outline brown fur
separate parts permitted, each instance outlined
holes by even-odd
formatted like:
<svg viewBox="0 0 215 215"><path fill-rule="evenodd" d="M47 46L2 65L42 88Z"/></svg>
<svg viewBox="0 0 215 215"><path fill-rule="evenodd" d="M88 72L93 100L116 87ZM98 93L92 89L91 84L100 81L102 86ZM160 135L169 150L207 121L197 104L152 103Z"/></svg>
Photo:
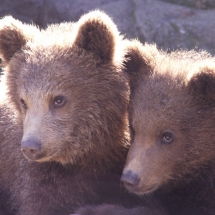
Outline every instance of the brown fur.
<svg viewBox="0 0 215 215"><path fill-rule="evenodd" d="M6 17L0 20L0 52L4 61L5 72L4 77L8 91L7 108L2 108L0 124L1 133L0 154L0 180L2 195L6 194L11 196L10 200L13 204L14 212L19 215L55 215L72 213L75 208L84 204L113 203L125 203L120 196L122 192L119 180L127 150L126 132L127 128L126 112L128 101L128 84L122 72L122 64L123 50L120 37L116 27L108 16L101 12L95 11L83 16L77 23L63 23L59 25L53 25L41 31L35 27L24 24L10 17ZM29 157L27 153L21 154L20 145L27 141L36 142L41 148L40 157ZM65 104L59 107L54 106L56 96L64 96Z"/></svg>
<svg viewBox="0 0 215 215"><path fill-rule="evenodd" d="M124 41L127 45L127 59L126 66L130 79L131 92L130 97L129 113L131 137L131 145L121 179L125 184L129 191L140 195L147 201L149 205L142 208L127 209L120 207L104 206L83 208L76 212L81 215L92 215L120 214L127 215L131 214L140 215L148 214L155 215L194 215L198 214L207 215L215 214L215 137L215 59L205 52L185 51L176 51L169 54L158 50L155 45L141 44L137 41ZM166 133L172 134L172 140L168 141Z"/></svg>
<svg viewBox="0 0 215 215"><path fill-rule="evenodd" d="M206 215L215 213L214 203L215 199L214 179L215 131L214 127L215 123L215 60L205 52L183 51L178 51L168 54L158 50L155 46L146 44L142 46L139 42L133 40L128 51L128 56L131 60L127 62L128 70L130 75L131 91L131 98L129 110L130 125L133 136L132 144L127 159L123 174L130 172L137 175L140 180L138 184L132 187L127 185L129 190L135 193L143 195L155 192L154 196L158 195L158 197L169 214L183 214L187 215L202 214ZM165 133L172 133L173 140L169 143L165 142ZM134 65L136 60L141 67L132 69L133 63Z"/></svg>

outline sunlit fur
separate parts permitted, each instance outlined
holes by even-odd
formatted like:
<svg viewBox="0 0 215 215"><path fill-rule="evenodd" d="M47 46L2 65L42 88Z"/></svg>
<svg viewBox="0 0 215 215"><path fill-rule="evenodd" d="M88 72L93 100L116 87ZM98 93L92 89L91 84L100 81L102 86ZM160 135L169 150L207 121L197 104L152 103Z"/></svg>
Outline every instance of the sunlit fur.
<svg viewBox="0 0 215 215"><path fill-rule="evenodd" d="M0 20L0 53L3 59L5 84L8 88L7 106L0 110L0 190L7 192L11 197L10 201L18 215L67 215L73 212L74 208L85 204L105 202L121 202L120 196L122 192L119 180L125 160L128 143L125 134L127 130L127 109L129 93L128 83L122 65L124 54L121 38L115 25L107 15L99 11L93 11L81 17L77 23L65 23L53 25L44 30L39 30L36 26L24 24L10 17L6 17ZM33 159L20 151L23 141L34 141L41 146L43 155L40 159ZM56 96L64 96L66 103L61 107L53 107L53 101Z"/></svg>

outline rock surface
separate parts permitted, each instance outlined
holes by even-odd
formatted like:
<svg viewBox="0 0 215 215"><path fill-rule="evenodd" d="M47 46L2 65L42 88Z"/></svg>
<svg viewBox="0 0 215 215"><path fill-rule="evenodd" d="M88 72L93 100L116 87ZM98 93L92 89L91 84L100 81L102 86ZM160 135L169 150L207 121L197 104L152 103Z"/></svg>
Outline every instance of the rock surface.
<svg viewBox="0 0 215 215"><path fill-rule="evenodd" d="M81 15L95 9L99 9L104 11L111 16L121 32L127 38L137 38L143 42L155 43L161 48L165 50L171 50L180 48L188 50L196 48L199 49L205 49L213 55L215 54L215 44L214 40L215 30L215 0L141 0L95 0L93 1L85 0L21 0L17 1L9 0L0 0L0 17L10 14L16 18L29 23L34 23L44 29L49 23L58 23L64 21L77 21Z"/></svg>

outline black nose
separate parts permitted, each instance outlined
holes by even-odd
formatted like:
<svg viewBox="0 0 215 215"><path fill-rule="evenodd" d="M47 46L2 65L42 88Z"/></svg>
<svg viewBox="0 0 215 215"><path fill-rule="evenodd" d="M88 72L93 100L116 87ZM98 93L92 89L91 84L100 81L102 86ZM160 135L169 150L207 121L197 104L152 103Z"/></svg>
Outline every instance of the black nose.
<svg viewBox="0 0 215 215"><path fill-rule="evenodd" d="M130 171L127 172L122 174L121 179L121 180L126 186L131 187L137 186L139 183L140 179L137 174L135 174Z"/></svg>
<svg viewBox="0 0 215 215"><path fill-rule="evenodd" d="M29 140L27 141L23 141L21 144L21 150L26 157L32 160L36 160L42 157L43 156L41 144L38 144L40 143L33 141Z"/></svg>

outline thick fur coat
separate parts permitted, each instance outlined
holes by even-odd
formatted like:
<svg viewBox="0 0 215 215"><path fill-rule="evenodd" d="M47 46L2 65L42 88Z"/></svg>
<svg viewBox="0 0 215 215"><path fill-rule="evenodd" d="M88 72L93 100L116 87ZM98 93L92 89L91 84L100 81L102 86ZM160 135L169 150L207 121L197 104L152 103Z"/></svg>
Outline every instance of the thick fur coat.
<svg viewBox="0 0 215 215"><path fill-rule="evenodd" d="M102 12L95 11L81 17L77 23L63 23L59 25L51 25L45 30L39 30L36 26L24 24L10 17L6 17L0 20L0 53L3 59L4 73L1 84L7 87L7 97L0 109L0 188L2 199L2 214L33 215L68 215L74 212L75 208L88 204L97 204L106 203L127 205L136 200L133 196L131 201L126 196L120 186L120 177L126 157L128 143L126 135L127 129L127 110L129 91L128 83L123 72L122 60L124 55L121 38L116 27L110 18ZM6 212L4 208L12 208L12 212ZM10 207L6 206L7 202L11 203Z"/></svg>
<svg viewBox="0 0 215 215"><path fill-rule="evenodd" d="M80 209L77 213L82 215L97 214L149 215L194 215L198 214L205 215L210 215L215 214L215 130L215 59L205 52L185 51L177 51L169 53L158 50L155 45L142 44L137 41L128 42L124 41L127 45L127 60L125 63L130 79L130 85L131 91L129 109L129 117L131 137L131 145L121 179L129 191L142 196L150 204L132 210L121 207L101 206L97 208L89 207Z"/></svg>

